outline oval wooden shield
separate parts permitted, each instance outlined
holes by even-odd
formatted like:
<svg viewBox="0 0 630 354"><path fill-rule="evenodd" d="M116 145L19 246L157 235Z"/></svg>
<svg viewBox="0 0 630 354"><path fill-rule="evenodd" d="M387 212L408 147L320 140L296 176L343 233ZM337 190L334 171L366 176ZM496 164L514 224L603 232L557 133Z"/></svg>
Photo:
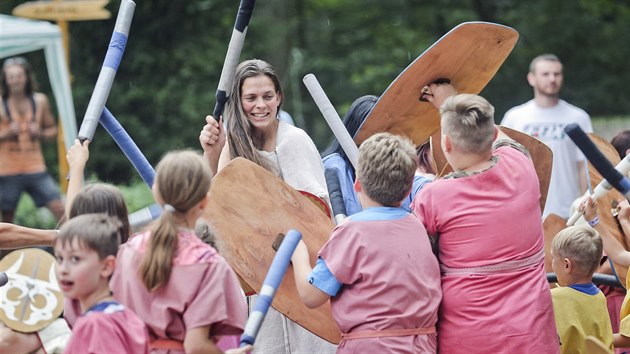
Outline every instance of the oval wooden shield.
<svg viewBox="0 0 630 354"><path fill-rule="evenodd" d="M211 225L219 240L219 250L238 275L255 291L259 292L267 272L275 254L272 244L278 234L293 229L300 231L309 250L311 262L314 266L319 251L328 239L334 227L334 223L309 199L263 168L243 158L236 158L226 165L214 178L210 190L210 200L203 216L206 222ZM272 306L292 320L318 336L334 344L340 342L340 331L333 318L329 302L318 309L308 309L301 301L295 285L292 267L290 266L274 298Z"/></svg>
<svg viewBox="0 0 630 354"><path fill-rule="evenodd" d="M613 188L604 196L598 200L598 215L600 220L614 237L619 240L626 250L629 250L630 243L621 229L616 218L611 211L614 202L626 199L620 192ZM620 161L618 153L610 143L601 137L593 133L588 133L590 138L598 149L602 152L615 167ZM602 181L602 176L589 162L588 167L591 190L594 190L597 185ZM614 268L621 283L625 288L628 268L615 263Z"/></svg>
<svg viewBox="0 0 630 354"><path fill-rule="evenodd" d="M416 59L395 79L380 97L375 106L366 118L354 138L358 146L366 139L376 133L385 131L409 137L416 146L424 142L440 128L439 113L431 103L418 101L422 87L441 78L450 79L452 85L461 93L479 93L493 77L512 50L518 39L518 32L509 27L493 23L479 22L467 22L459 25L443 36Z"/></svg>
<svg viewBox="0 0 630 354"><path fill-rule="evenodd" d="M541 197L540 198L540 203L541 213L544 208L547 196L551 174L552 161L553 155L549 147L541 141L524 133L500 125L500 129L507 135L525 147L529 151L533 161L539 181ZM432 154L438 178L452 172L452 169L448 163L441 148L440 139L440 129L436 133L431 136L431 142Z"/></svg>
<svg viewBox="0 0 630 354"><path fill-rule="evenodd" d="M625 237L617 222L616 218L612 215L613 201L622 200L625 198L621 193L613 189L607 194L598 200L598 214L601 221L616 239L620 241L626 250L630 250L629 246L630 242ZM554 214L550 214L545 219L543 223L545 238L545 271L552 272L550 255L551 245L553 238L558 232L566 227L566 220ZM613 165L617 165L620 160L618 153L608 141L593 133L587 133L595 145L606 157ZM588 166L590 186L592 191L601 182L602 177L593 166L589 162ZM615 271L622 285L625 286L628 268L614 263Z"/></svg>
<svg viewBox="0 0 630 354"><path fill-rule="evenodd" d="M18 332L31 333L42 329L58 318L63 310L64 297L59 287L55 272L56 266L56 261L52 255L40 249L32 248L15 250L3 258L0 262L0 271L5 272L8 277L8 283L0 289L0 320L8 327Z"/></svg>
<svg viewBox="0 0 630 354"><path fill-rule="evenodd" d="M550 213L552 214L547 215L543 221L544 247L545 256L544 260L545 272L553 272L552 266L552 262L551 249L553 239L557 233L566 228L566 224L567 220L563 218L556 214Z"/></svg>

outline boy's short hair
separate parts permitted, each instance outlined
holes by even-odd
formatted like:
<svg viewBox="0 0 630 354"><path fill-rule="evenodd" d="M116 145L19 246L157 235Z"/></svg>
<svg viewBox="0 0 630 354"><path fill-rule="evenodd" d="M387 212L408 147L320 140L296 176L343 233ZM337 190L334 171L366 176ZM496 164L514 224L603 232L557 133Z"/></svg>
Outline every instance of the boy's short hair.
<svg viewBox="0 0 630 354"><path fill-rule="evenodd" d="M415 148L409 139L388 133L377 133L366 140L360 145L357 178L361 184L363 193L376 202L384 206L399 206L400 202L409 194L412 186L414 174L417 166Z"/></svg>
<svg viewBox="0 0 630 354"><path fill-rule="evenodd" d="M592 275L599 266L603 253L603 243L601 238L597 231L587 226L571 226L560 231L554 238L552 242L552 252L563 258L567 258L574 262L583 273L583 275Z"/></svg>
<svg viewBox="0 0 630 354"><path fill-rule="evenodd" d="M116 256L119 247L123 238L123 226L121 221L104 213L96 214L84 214L75 217L63 224L54 243L55 247L60 244L64 246L72 243L75 239L78 240L80 246L97 252L101 260L111 255Z"/></svg>
<svg viewBox="0 0 630 354"><path fill-rule="evenodd" d="M491 149L494 138L495 125L494 122L494 107L484 98L480 96L472 94L460 94L448 97L440 108L442 133L448 135L451 139L453 145L457 147L460 151L468 153L483 153Z"/></svg>

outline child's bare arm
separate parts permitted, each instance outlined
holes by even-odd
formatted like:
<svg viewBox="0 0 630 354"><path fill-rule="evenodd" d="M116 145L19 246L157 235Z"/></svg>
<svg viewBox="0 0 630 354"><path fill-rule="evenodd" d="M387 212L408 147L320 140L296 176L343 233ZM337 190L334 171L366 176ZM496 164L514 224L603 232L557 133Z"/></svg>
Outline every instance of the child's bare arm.
<svg viewBox="0 0 630 354"><path fill-rule="evenodd" d="M310 308L316 308L322 305L329 300L330 296L308 282L306 277L311 273L312 269L310 265L310 259L307 246L303 241L300 241L297 246L291 258L296 286L301 299L306 306Z"/></svg>
<svg viewBox="0 0 630 354"><path fill-rule="evenodd" d="M621 243L611 234L603 223L600 222L593 226L593 227L601 236L603 243L604 250L613 262L626 267L630 266L630 252L626 251ZM589 195L581 204L579 208L580 211L584 210L584 216L587 221L593 221L597 216L597 202L593 200Z"/></svg>
<svg viewBox="0 0 630 354"><path fill-rule="evenodd" d="M625 336L620 333L614 333L613 335L614 343L614 347L617 348L623 348L630 347L630 337Z"/></svg>
<svg viewBox="0 0 630 354"><path fill-rule="evenodd" d="M7 327L0 323L0 353L30 353L39 349L41 345L36 333L22 333L14 331L11 328Z"/></svg>
<svg viewBox="0 0 630 354"><path fill-rule="evenodd" d="M66 194L65 213L68 218L73 200L83 187L84 181L84 173L85 167L89 158L89 140L85 140L82 144L79 140L75 140L75 143L67 152L66 158L69 165L69 176L68 189Z"/></svg>
<svg viewBox="0 0 630 354"><path fill-rule="evenodd" d="M186 330L185 336L183 344L186 353L215 353L217 354L222 353L221 351L214 342L209 336L210 330L210 325Z"/></svg>

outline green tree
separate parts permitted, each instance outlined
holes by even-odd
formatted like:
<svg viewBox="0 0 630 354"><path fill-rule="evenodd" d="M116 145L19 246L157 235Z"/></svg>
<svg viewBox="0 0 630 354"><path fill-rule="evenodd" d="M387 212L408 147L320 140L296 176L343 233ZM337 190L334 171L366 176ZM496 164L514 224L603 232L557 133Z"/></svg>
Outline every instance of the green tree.
<svg viewBox="0 0 630 354"><path fill-rule="evenodd" d="M525 78L530 59L539 54L550 51L560 56L565 65L565 87L562 97L586 110L593 116L622 115L630 112L625 83L630 81L630 71L625 69L630 50L630 3L618 0L532 0L527 2L512 0L448 0L437 2L414 0L259 0L256 4L241 59L258 58L267 60L279 69L285 91L284 107L311 136L322 150L332 135L301 81L305 74L314 72L341 116L355 98L365 94L381 94L403 69L440 37L463 21L489 21L511 26L520 32L519 42L495 77L482 93L495 105L497 122L506 110L531 98L532 94ZM198 137L205 115L212 111L216 89L238 5L234 0L192 0L188 1L155 0L138 2L126 51L106 105L132 137L151 163L156 163L162 154L171 149L187 147L198 149ZM120 1L112 1L107 7L114 15L107 21L71 22L70 27L74 102L80 124L103 61ZM119 183L137 179L137 174L106 132L99 128L95 135L88 169L102 180ZM40 77L45 77L44 55L32 54L27 57L32 61ZM0 13L9 13L22 0L5 0L0 3Z"/></svg>

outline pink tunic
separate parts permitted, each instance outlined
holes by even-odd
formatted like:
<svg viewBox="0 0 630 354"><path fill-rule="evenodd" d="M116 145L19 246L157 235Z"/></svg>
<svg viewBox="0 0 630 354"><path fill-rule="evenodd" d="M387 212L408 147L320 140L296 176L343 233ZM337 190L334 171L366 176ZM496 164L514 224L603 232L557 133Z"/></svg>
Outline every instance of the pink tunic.
<svg viewBox="0 0 630 354"><path fill-rule="evenodd" d="M181 231L178 236L178 248L176 252L170 277L166 284L153 293L148 291L138 275L138 270L143 259L147 243L150 238L150 232L145 232L137 235L120 247L117 257L117 270L109 283L116 299L130 308L146 323L152 340L159 339L168 339L183 342L186 330L203 326L211 325L210 337L242 334L246 318L245 299L235 274L224 259L210 246L204 243L193 232Z"/></svg>
<svg viewBox="0 0 630 354"><path fill-rule="evenodd" d="M148 353L148 347L149 339L146 327L144 324L133 312L121 305L113 303L107 307L104 311L90 311L78 318L69 341L66 346L64 353Z"/></svg>
<svg viewBox="0 0 630 354"><path fill-rule="evenodd" d="M495 150L496 165L480 173L465 177L438 180L427 185L415 198L412 209L422 222L431 236L439 236L439 261L449 268L481 267L526 259L539 253L543 246L541 215L539 204L540 191L537 177L532 163L524 154L511 147L501 147ZM542 257L538 263L526 269L496 272L489 274L442 274L443 301L440 308L439 333L439 351L445 353L512 353L519 352L542 353L559 353L559 347L550 293L545 275Z"/></svg>
<svg viewBox="0 0 630 354"><path fill-rule="evenodd" d="M439 265L431 250L430 243L423 226L414 216L399 208L370 208L352 216L342 224L336 227L330 239L320 251L320 255L336 279L343 284L341 290L331 301L333 315L343 333L351 333L380 330L425 328L435 326L441 295ZM436 353L437 334L388 337L343 340L338 347L338 353ZM386 214L400 213L396 219L388 219Z"/></svg>

